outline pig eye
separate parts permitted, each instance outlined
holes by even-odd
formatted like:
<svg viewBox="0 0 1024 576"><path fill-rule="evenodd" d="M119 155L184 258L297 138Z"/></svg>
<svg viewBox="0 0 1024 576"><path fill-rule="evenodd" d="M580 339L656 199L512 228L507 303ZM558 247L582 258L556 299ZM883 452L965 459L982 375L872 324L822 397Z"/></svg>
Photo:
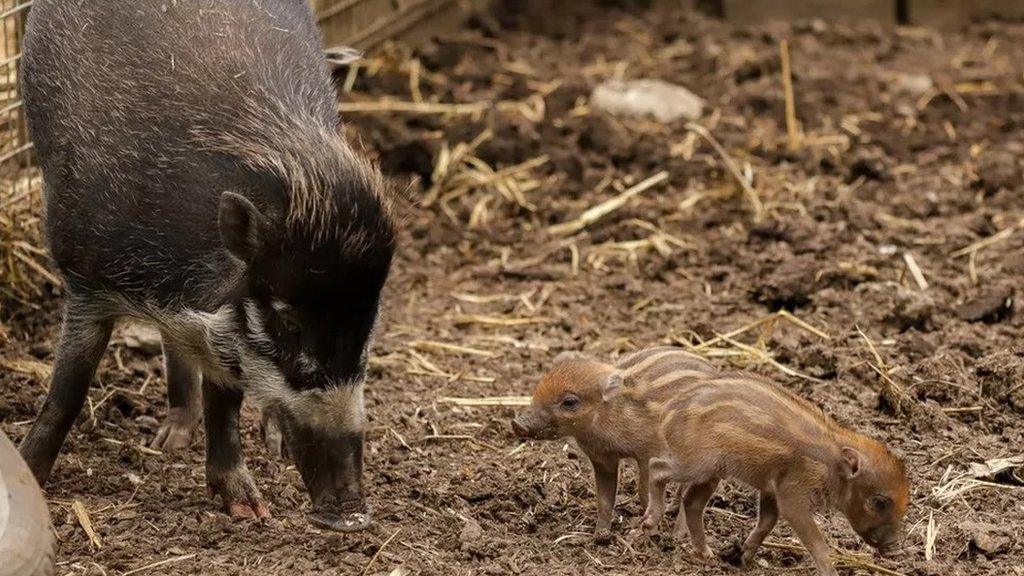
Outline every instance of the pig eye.
<svg viewBox="0 0 1024 576"><path fill-rule="evenodd" d="M289 334L296 334L300 329L298 318L289 310L277 310L276 318L283 331Z"/></svg>
<svg viewBox="0 0 1024 576"><path fill-rule="evenodd" d="M579 407L580 401L577 396L570 394L563 398L560 405L562 409L569 410L574 410Z"/></svg>
<svg viewBox="0 0 1024 576"><path fill-rule="evenodd" d="M892 503L891 499L882 495L871 496L870 503L871 510L877 514L881 514L887 511L890 507Z"/></svg>

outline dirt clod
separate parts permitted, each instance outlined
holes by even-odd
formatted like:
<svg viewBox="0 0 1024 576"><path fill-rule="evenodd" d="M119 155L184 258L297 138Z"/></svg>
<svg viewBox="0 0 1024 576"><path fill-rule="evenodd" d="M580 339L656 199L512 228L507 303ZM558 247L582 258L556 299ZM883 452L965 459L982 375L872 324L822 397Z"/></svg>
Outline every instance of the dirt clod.
<svg viewBox="0 0 1024 576"><path fill-rule="evenodd" d="M1009 318L1014 313L1014 290L1011 286L989 287L968 300L957 309L957 314L961 319L971 322L978 322L995 323Z"/></svg>

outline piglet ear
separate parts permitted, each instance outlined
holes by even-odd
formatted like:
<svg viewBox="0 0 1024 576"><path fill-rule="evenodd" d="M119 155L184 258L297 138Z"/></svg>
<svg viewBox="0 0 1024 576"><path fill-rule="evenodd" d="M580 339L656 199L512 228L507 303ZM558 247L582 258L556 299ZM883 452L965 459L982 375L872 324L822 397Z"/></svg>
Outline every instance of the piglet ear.
<svg viewBox="0 0 1024 576"><path fill-rule="evenodd" d="M261 243L261 233L263 216L255 206L248 199L241 195L233 192L224 192L220 196L218 222L220 234L225 246L233 256L244 262L251 262L259 251Z"/></svg>
<svg viewBox="0 0 1024 576"><path fill-rule="evenodd" d="M859 451L851 447L843 447L842 452L844 472L847 478L850 479L855 478L861 471L863 457Z"/></svg>
<svg viewBox="0 0 1024 576"><path fill-rule="evenodd" d="M623 386L624 386L622 374L617 371L608 375L604 383L602 396L602 400L606 402L617 396L624 390Z"/></svg>

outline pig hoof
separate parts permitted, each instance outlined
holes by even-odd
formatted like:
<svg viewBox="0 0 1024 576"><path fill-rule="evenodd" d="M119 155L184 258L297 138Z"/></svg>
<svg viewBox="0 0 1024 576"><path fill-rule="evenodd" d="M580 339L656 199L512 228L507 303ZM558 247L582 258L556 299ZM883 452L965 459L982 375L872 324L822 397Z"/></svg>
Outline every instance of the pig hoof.
<svg viewBox="0 0 1024 576"><path fill-rule="evenodd" d="M740 565L746 568L752 566L756 557L756 551L752 550L744 550L740 558Z"/></svg>
<svg viewBox="0 0 1024 576"><path fill-rule="evenodd" d="M714 564L717 558L711 548L706 545L701 549L695 549L693 555L696 560L704 564Z"/></svg>
<svg viewBox="0 0 1024 576"><path fill-rule="evenodd" d="M159 428L156 436L149 446L154 449L169 452L188 448L191 442L192 428L191 424L185 423L172 419L168 419Z"/></svg>
<svg viewBox="0 0 1024 576"><path fill-rule="evenodd" d="M594 535L594 540L595 544L602 545L606 545L611 542L612 536L610 530L597 530Z"/></svg>
<svg viewBox="0 0 1024 576"><path fill-rule="evenodd" d="M319 512L315 512L310 515L310 519L311 523L320 528L346 533L361 531L369 528L372 523L369 510L358 512L345 512L341 513Z"/></svg>
<svg viewBox="0 0 1024 576"><path fill-rule="evenodd" d="M220 495L225 511L234 518L254 518L265 519L271 516L267 503L262 497L254 482L246 469L242 467L223 472L208 470L207 474L209 489L212 495Z"/></svg>
<svg viewBox="0 0 1024 576"><path fill-rule="evenodd" d="M287 456L285 449L283 434L275 416L266 412L262 415L260 430L263 441L270 455L276 458Z"/></svg>
<svg viewBox="0 0 1024 576"><path fill-rule="evenodd" d="M268 505L263 500L254 500L256 501L243 502L239 501L231 502L227 507L227 512L232 518L247 519L255 518L260 519L267 519L271 517Z"/></svg>
<svg viewBox="0 0 1024 576"><path fill-rule="evenodd" d="M653 531L657 527L658 522L652 515L646 514L642 517L640 524L640 529L647 532Z"/></svg>

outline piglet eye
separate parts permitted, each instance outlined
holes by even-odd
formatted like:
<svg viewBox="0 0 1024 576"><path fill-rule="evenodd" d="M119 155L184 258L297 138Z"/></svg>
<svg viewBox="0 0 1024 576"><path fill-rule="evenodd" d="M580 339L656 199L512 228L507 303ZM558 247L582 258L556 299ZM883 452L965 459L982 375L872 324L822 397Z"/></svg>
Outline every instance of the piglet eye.
<svg viewBox="0 0 1024 576"><path fill-rule="evenodd" d="M574 395L568 395L562 399L561 406L562 408L568 410L573 410L578 407L580 402L579 398Z"/></svg>
<svg viewBox="0 0 1024 576"><path fill-rule="evenodd" d="M885 496L877 495L870 498L870 506L873 511L880 514L886 512L889 508L891 504L891 499Z"/></svg>

